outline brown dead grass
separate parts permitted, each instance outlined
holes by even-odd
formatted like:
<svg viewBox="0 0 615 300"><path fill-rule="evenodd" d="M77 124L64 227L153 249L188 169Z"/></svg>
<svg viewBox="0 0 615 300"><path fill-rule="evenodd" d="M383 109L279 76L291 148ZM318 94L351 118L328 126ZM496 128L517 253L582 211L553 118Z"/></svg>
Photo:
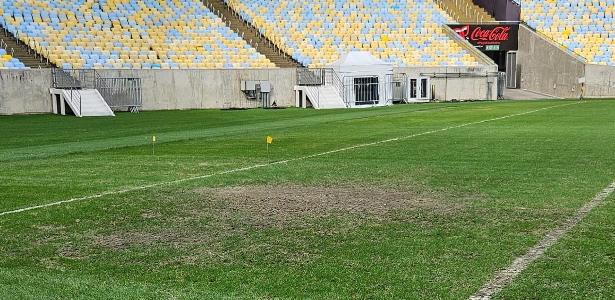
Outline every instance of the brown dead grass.
<svg viewBox="0 0 615 300"><path fill-rule="evenodd" d="M421 192L409 189L369 186L366 184L353 187L309 187L297 185L267 186L241 186L203 189L199 191L206 199L219 199L222 203L219 215L238 214L256 226L266 226L283 227L287 225L301 223L308 219L345 216L350 214L357 219L384 219L392 213L407 211L426 210L440 214L447 214L462 208L464 204L446 202L443 196L435 193Z"/></svg>
<svg viewBox="0 0 615 300"><path fill-rule="evenodd" d="M250 231L264 229L309 231L319 235L335 235L350 232L364 224L389 222L397 215L412 215L414 211L418 211L444 215L451 214L463 208L465 204L451 201L441 194L416 190L409 188L362 186L346 187L321 187L294 185L264 186L249 185L217 188L206 188L186 192L181 201L169 198L168 207L151 208L140 213L141 222L154 222L156 226L145 226L137 230L126 231L119 230L91 236L91 247L119 250L131 248L171 247L183 251L186 255L173 258L163 264L198 264L213 258L222 261L231 260L236 254L227 252L229 238L239 238L248 235ZM280 259L299 262L315 257L299 237L295 240L283 241L293 245L294 253L281 255ZM282 245L265 243L249 245L241 251L272 254L283 251Z"/></svg>

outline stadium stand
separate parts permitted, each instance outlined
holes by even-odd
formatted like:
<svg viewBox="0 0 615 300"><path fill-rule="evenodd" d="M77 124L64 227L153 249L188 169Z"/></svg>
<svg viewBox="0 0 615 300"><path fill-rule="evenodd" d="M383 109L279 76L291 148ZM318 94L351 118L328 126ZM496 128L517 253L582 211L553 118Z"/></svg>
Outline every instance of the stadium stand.
<svg viewBox="0 0 615 300"><path fill-rule="evenodd" d="M22 43L6 30L0 27L0 48L4 48L6 52L14 58L18 60L27 68L48 68L52 66L45 57L37 53L28 46Z"/></svg>
<svg viewBox="0 0 615 300"><path fill-rule="evenodd" d="M460 23L472 23L493 22L495 21L494 17L489 14L486 10L473 3L473 0L434 0L439 7L455 20Z"/></svg>
<svg viewBox="0 0 615 300"><path fill-rule="evenodd" d="M368 51L377 57L398 66L471 66L479 64L474 57L446 35L443 31L442 25L454 21L431 0L386 0L326 0L306 1L296 0L272 2L263 0L227 0L228 5L261 31L266 37L303 65L313 67L322 67L338 59L342 53L350 51Z"/></svg>
<svg viewBox="0 0 615 300"><path fill-rule="evenodd" d="M27 68L19 59L15 58L10 54L5 50L7 49L0 48L0 69L25 69Z"/></svg>
<svg viewBox="0 0 615 300"><path fill-rule="evenodd" d="M242 20L238 14L228 6L224 0L204 0L203 3L214 13L224 20L225 24L235 32L241 35L245 41L249 43L253 47L260 53L266 56L272 63L281 68L294 68L299 66L298 62L295 61L289 56L274 45L268 40L251 24Z"/></svg>
<svg viewBox="0 0 615 300"><path fill-rule="evenodd" d="M615 27L614 23L615 7L613 0L581 0L577 1L555 0L535 0L531 1L523 1L522 10L522 18L528 25L569 49L573 52L585 58L590 63L605 65L615 65Z"/></svg>
<svg viewBox="0 0 615 300"><path fill-rule="evenodd" d="M4 0L0 9L0 25L34 49L46 55L52 63L65 69L96 68L177 69L208 68L252 68L275 67L270 61L248 44L237 34L228 28L220 19L197 0L142 1L128 0L55 0L47 1L25 0Z"/></svg>

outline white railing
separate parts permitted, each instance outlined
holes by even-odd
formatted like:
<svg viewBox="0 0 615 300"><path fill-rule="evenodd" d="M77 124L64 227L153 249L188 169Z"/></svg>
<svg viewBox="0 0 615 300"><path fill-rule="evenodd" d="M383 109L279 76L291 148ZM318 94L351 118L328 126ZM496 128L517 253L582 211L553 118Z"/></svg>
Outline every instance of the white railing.
<svg viewBox="0 0 615 300"><path fill-rule="evenodd" d="M81 94L79 90L71 89L69 91L69 98L71 99L68 99L76 110L74 112L76 115L78 111L78 116L82 117L82 103Z"/></svg>
<svg viewBox="0 0 615 300"><path fill-rule="evenodd" d="M334 69L328 68L325 72L325 84L329 84L333 86L336 90L339 96L343 99L345 104L348 108L348 104L344 96L345 95L344 90L344 85L338 74L336 73Z"/></svg>

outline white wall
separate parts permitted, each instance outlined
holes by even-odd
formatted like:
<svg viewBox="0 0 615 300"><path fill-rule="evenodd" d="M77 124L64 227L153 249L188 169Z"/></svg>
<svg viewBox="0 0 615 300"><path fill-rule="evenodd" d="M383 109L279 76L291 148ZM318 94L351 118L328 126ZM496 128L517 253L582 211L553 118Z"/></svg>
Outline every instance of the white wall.
<svg viewBox="0 0 615 300"><path fill-rule="evenodd" d="M461 100L493 100L497 99L497 65L489 65L491 66L467 67L418 67L396 68L394 73L404 73L410 77L430 77L430 83L434 88L433 98L440 101ZM491 85L491 90L488 89Z"/></svg>
<svg viewBox="0 0 615 300"><path fill-rule="evenodd" d="M589 98L615 98L615 66L594 65L590 64L585 66L585 81L586 79L584 97Z"/></svg>

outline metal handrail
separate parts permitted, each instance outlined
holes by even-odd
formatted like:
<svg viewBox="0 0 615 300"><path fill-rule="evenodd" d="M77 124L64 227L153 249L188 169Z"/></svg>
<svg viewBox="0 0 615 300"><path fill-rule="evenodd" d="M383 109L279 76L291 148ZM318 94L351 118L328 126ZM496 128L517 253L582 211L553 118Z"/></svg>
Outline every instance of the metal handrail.
<svg viewBox="0 0 615 300"><path fill-rule="evenodd" d="M349 105L348 104L345 98L344 87L344 85L338 74L336 73L334 69L328 68L325 73L325 74L325 78L329 77L330 79L329 84L333 85L336 90L340 96L344 101L347 107ZM330 76L326 76L328 74Z"/></svg>
<svg viewBox="0 0 615 300"><path fill-rule="evenodd" d="M69 100L77 108L81 115L81 106L82 100L79 90L86 89L95 89L99 91L109 106L113 108L127 108L132 112L138 112L142 104L141 85L141 78L130 78L126 77L116 78L106 78L101 76L96 70L88 69L65 70L54 68L52 70L52 87L59 89L69 90Z"/></svg>
<svg viewBox="0 0 615 300"><path fill-rule="evenodd" d="M3 27L2 28L5 36L8 37L13 36L16 44L30 55L34 55L34 58L38 59L40 63L44 63L49 66L49 52L47 49L47 55L45 56L42 54L44 49L38 44L38 41L32 40L28 43L24 42L21 38L22 35L19 30L12 32L7 29ZM12 46L11 51L14 57L15 50ZM5 41L4 43L8 48L8 43L7 45Z"/></svg>
<svg viewBox="0 0 615 300"><path fill-rule="evenodd" d="M9 48L7 43L3 40L5 39L0 39L0 48L2 48L8 51L9 50L10 50L11 56L14 56L14 48L12 47Z"/></svg>
<svg viewBox="0 0 615 300"><path fill-rule="evenodd" d="M326 70L322 69L296 68L297 81L297 85L301 85L305 86L307 85L314 86L325 85L325 71Z"/></svg>
<svg viewBox="0 0 615 300"><path fill-rule="evenodd" d="M70 100L74 106L78 106L79 116L82 116L82 103L81 94L78 90L74 89L70 89Z"/></svg>
<svg viewBox="0 0 615 300"><path fill-rule="evenodd" d="M280 40L279 42L275 36L271 37L263 28L258 27L254 20L250 21L248 20L248 16L244 16L232 3L227 0L223 0L223 3L226 7L232 14L237 16L240 21L242 21L252 29L250 30L259 34L255 36L258 36L268 44L273 50L273 51L287 60L290 60L298 65L302 65L287 52L288 49L284 51L284 45ZM219 10L217 15L220 15ZM248 44L252 44L251 42Z"/></svg>

